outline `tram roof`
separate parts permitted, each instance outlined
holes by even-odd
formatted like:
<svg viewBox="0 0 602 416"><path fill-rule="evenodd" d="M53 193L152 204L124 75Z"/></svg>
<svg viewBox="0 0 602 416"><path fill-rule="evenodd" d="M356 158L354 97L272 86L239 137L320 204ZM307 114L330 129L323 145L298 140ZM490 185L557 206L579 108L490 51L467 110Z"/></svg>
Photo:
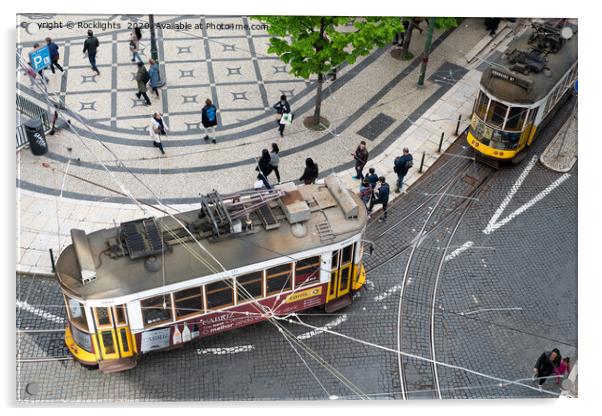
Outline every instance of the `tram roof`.
<svg viewBox="0 0 602 416"><path fill-rule="evenodd" d="M345 201L357 206L355 218L349 218L339 199L329 187L328 177L325 184L302 185L284 184L284 196L272 202L273 207L292 194L298 201L300 196L310 207L309 219L303 223L306 228L306 235L302 237L293 236L293 224L279 214L279 227L268 230L254 223L255 233L235 234L221 238L196 238L227 270L231 270L287 256L343 241L359 233L367 224L367 213L360 198L354 193L342 188L350 197ZM67 246L57 260L56 270L60 284L74 295L83 299L111 299L130 295L214 274L210 269L192 256L191 250L218 268L192 239L173 245L164 255L164 267L152 273L145 266L145 257L133 259L126 255L114 258L107 255L108 243L119 235L121 226L95 231L85 236L96 270L95 280L82 284L82 275L74 244ZM168 229L176 229L177 223L173 218L166 216L155 220L157 227L162 233ZM200 209L173 215L187 225L199 218ZM316 226L326 220L330 226L333 236L324 243ZM159 254L155 257L161 261L163 255ZM319 201L318 207L314 201Z"/></svg>
<svg viewBox="0 0 602 416"><path fill-rule="evenodd" d="M568 25L573 29L574 33L556 53L544 53L546 60L545 67L551 71L531 72L527 75L510 69L513 65L507 58L506 54L502 54L495 58L484 72L481 79L481 86L488 92L498 99L508 102L526 105L536 103L546 96L578 59L578 36L576 23ZM533 30L529 30L509 43L506 53L515 50L530 52L534 47L528 43ZM528 84L528 88L523 87Z"/></svg>

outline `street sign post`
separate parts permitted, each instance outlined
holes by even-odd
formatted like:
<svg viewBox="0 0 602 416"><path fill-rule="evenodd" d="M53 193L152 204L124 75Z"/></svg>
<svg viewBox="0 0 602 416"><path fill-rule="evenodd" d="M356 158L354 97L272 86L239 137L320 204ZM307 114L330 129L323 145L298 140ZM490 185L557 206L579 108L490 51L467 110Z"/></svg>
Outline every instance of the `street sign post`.
<svg viewBox="0 0 602 416"><path fill-rule="evenodd" d="M38 72L50 66L51 62L50 53L48 48L49 47L45 46L29 53L30 61L32 67L35 72Z"/></svg>

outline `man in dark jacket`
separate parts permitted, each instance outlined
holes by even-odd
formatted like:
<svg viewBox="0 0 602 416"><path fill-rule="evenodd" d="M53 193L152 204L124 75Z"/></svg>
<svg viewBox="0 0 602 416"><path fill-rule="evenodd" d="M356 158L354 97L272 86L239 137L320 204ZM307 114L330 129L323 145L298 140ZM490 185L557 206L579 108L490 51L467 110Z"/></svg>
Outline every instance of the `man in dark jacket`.
<svg viewBox="0 0 602 416"><path fill-rule="evenodd" d="M51 61L50 69L53 74L55 73L55 68L54 70L55 65L61 72L64 72L64 70L60 64L58 63L59 57L59 48L57 44L53 42L52 41L50 37L45 38L49 50Z"/></svg>
<svg viewBox="0 0 602 416"><path fill-rule="evenodd" d="M146 105L151 105L151 102L147 94L147 84L150 79L150 75L147 70L142 61L137 61L138 70L135 76L135 79L137 83L138 93L137 91L136 96L139 100L141 97L144 97Z"/></svg>
<svg viewBox="0 0 602 416"><path fill-rule="evenodd" d="M202 124L205 131L205 135L204 140L206 141L210 139L213 144L217 144L216 143L215 129L217 125L217 111L216 107L212 103L211 99L207 98L205 102L205 105L202 109Z"/></svg>
<svg viewBox="0 0 602 416"><path fill-rule="evenodd" d="M397 184L395 192L400 193L403 185L403 181L409 169L413 163L413 158L409 151L408 147L404 147L402 156L395 159L394 164L394 171L397 175Z"/></svg>
<svg viewBox="0 0 602 416"><path fill-rule="evenodd" d="M93 30L88 30L87 35L88 33L88 37L85 41L83 51L84 55L87 52L90 63L93 71L100 75L100 73L96 65L96 57L97 49L99 46L99 42L97 38L93 34Z"/></svg>
<svg viewBox="0 0 602 416"><path fill-rule="evenodd" d="M359 145L356 149L355 154L351 154L353 155L355 160L355 164L356 176L353 176L353 179L358 179L363 180L364 176L362 171L366 164L368 160L369 154L366 148L366 141L361 141Z"/></svg>
<svg viewBox="0 0 602 416"><path fill-rule="evenodd" d="M280 101L276 103L273 107L277 112L277 117L278 129L281 137L283 137L284 127L285 129L285 124L282 124L281 121L283 114L288 114L292 111L290 105L287 100L286 95L282 94L280 98Z"/></svg>
<svg viewBox="0 0 602 416"><path fill-rule="evenodd" d="M534 374L533 379L538 379L539 387L541 391L543 385L548 377L554 373L554 369L560 364L561 358L560 352L556 347L550 352L545 352L541 354L537 361L533 370Z"/></svg>
<svg viewBox="0 0 602 416"><path fill-rule="evenodd" d="M375 204L382 204L383 208L384 215L379 220L379 222L385 222L387 217L387 209L390 192L390 188L388 183L386 183L385 177L381 176L379 179L380 186L378 186L375 192L375 197L371 201L368 211L369 215L371 213Z"/></svg>

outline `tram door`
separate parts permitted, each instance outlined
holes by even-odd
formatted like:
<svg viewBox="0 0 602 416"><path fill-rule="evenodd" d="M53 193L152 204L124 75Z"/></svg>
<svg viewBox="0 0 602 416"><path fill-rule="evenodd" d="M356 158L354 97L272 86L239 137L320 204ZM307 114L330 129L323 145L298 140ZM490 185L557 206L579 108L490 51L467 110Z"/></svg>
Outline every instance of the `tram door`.
<svg viewBox="0 0 602 416"><path fill-rule="evenodd" d="M126 308L124 304L112 307L102 307L94 308L94 313L96 321L100 356L100 360L106 360L124 358L134 355L132 338L127 319Z"/></svg>
<svg viewBox="0 0 602 416"><path fill-rule="evenodd" d="M345 295L349 294L351 287L353 264L354 244L351 244L338 251L333 252L332 256L331 277L329 284L327 298L327 302Z"/></svg>

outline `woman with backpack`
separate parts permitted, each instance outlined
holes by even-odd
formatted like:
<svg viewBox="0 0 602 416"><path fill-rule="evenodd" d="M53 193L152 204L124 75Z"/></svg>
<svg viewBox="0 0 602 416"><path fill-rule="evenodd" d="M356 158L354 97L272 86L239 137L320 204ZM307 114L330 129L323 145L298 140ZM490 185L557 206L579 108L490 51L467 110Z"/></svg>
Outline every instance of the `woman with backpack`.
<svg viewBox="0 0 602 416"><path fill-rule="evenodd" d="M153 146L158 147L162 154L165 154L162 144L161 136L166 136L166 133L169 129L161 114L157 113L154 113L149 126L149 133L153 141Z"/></svg>
<svg viewBox="0 0 602 416"><path fill-rule="evenodd" d="M269 151L267 149L263 149L261 158L258 160L257 165L258 165L255 170L259 172L257 176L257 179L261 180L266 188L267 189L271 189L267 176L271 173L271 169L270 161L271 159Z"/></svg>
<svg viewBox="0 0 602 416"><path fill-rule="evenodd" d="M205 102L205 105L202 110L202 122L205 132L204 140L207 141L211 138L211 142L216 145L215 129L217 125L217 110L215 105L213 105L211 99L207 98Z"/></svg>
<svg viewBox="0 0 602 416"><path fill-rule="evenodd" d="M159 67L158 63L152 59L149 59L149 67L148 71L150 79L150 86L152 90L155 94L158 99L160 96L158 91L158 87L160 82Z"/></svg>
<svg viewBox="0 0 602 416"><path fill-rule="evenodd" d="M409 170L413 165L413 158L409 151L408 147L404 147L402 156L396 158L394 162L394 171L397 175L397 186L395 192L400 193L403 185L403 181Z"/></svg>

